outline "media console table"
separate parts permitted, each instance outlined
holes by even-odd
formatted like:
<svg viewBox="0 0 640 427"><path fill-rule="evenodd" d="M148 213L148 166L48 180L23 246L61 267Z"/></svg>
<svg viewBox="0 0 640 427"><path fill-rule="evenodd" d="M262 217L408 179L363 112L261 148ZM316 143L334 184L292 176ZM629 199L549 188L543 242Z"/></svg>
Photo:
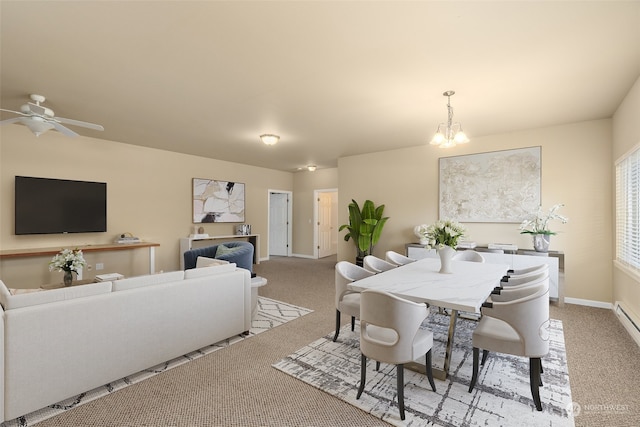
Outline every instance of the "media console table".
<svg viewBox="0 0 640 427"><path fill-rule="evenodd" d="M84 253L93 252L125 250L144 248L148 248L149 252L149 274L155 273L155 248L161 245L157 243L147 242L138 242L136 243L130 243L120 244L116 243L110 244L83 245L69 246L68 249L81 249ZM52 247L48 248L41 248L0 250L0 259L32 257L39 256L52 256L58 253L64 247Z"/></svg>
<svg viewBox="0 0 640 427"><path fill-rule="evenodd" d="M260 244L259 235L255 234L249 235L226 235L220 236L198 237L192 237L180 238L180 246L179 255L180 269L184 271L184 254L185 252L194 248L199 248L216 244L215 240L229 240L242 239L246 240L254 246L254 257L253 264L260 264L259 250Z"/></svg>
<svg viewBox="0 0 640 427"><path fill-rule="evenodd" d="M564 307L564 252L550 251L546 253L535 252L534 250L524 250L520 249L515 251L510 250L496 251L488 249L486 246L477 246L474 250L480 252L487 263L503 263L508 264L514 269L524 268L542 264L549 264L549 276L550 282L549 295L551 300L557 301L559 307ZM414 259L419 259L438 256L434 249L426 249L426 246L416 243L405 244L405 251L407 256Z"/></svg>

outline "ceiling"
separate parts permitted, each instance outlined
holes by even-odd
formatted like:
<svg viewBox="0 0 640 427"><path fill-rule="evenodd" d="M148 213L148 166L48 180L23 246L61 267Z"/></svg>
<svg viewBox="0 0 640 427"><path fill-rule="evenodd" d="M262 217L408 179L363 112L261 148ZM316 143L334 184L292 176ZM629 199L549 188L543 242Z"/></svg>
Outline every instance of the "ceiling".
<svg viewBox="0 0 640 427"><path fill-rule="evenodd" d="M18 110L31 93L44 95L57 116L102 124L104 132L69 126L81 135L287 171L314 164L321 168L335 167L339 157L428 144L439 122L447 121L445 90L457 91L451 99L456 121L460 121L471 140L478 137L594 119L610 118L640 74L640 1L468 1L192 1L0 1L1 108ZM282 136L276 146L263 146L257 137L266 132ZM15 116L2 112L2 120Z"/></svg>

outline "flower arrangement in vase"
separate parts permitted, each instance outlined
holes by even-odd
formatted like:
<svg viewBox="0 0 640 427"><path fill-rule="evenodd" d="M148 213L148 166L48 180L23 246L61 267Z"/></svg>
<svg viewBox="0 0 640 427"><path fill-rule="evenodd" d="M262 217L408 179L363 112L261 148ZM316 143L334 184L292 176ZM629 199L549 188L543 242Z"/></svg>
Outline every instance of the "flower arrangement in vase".
<svg viewBox="0 0 640 427"><path fill-rule="evenodd" d="M534 249L538 252L548 252L548 248L550 243L550 236L558 233L552 231L547 227L550 220L559 220L563 224L568 223L568 218L556 212L565 204L556 204L550 208L546 214L542 209L541 205L537 212L522 222L519 228L521 234L531 234L533 238L533 243Z"/></svg>
<svg viewBox="0 0 640 427"><path fill-rule="evenodd" d="M461 224L454 221L446 220L440 220L427 227L426 231L427 245L430 248L435 248L438 252L441 262L441 266L440 273L451 273L451 260L457 246L459 239L465 236L466 230Z"/></svg>
<svg viewBox="0 0 640 427"><path fill-rule="evenodd" d="M77 249L73 250L69 249L64 249L54 256L49 263L49 271L63 271L64 273L63 281L65 286L70 286L73 279L73 271L77 274L79 270L86 265L86 263L81 250Z"/></svg>

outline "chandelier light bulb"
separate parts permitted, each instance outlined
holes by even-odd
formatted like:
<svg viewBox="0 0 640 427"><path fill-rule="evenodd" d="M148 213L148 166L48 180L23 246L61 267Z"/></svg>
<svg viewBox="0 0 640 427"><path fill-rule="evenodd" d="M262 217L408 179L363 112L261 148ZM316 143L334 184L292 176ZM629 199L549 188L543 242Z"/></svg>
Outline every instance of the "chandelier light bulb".
<svg viewBox="0 0 640 427"><path fill-rule="evenodd" d="M457 132L454 138L454 140L457 144L461 144L468 143L469 141L468 137L462 131L458 131L460 132Z"/></svg>

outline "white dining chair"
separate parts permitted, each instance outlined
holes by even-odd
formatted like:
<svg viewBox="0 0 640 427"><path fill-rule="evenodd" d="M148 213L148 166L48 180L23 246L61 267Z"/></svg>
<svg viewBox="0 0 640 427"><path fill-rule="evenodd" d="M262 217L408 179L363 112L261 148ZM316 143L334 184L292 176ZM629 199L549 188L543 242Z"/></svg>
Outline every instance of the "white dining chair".
<svg viewBox="0 0 640 427"><path fill-rule="evenodd" d="M519 275L507 276L503 277L500 283L500 287L507 287L520 285L526 283L537 280L545 276L549 276L549 270L548 265L545 264L543 268Z"/></svg>
<svg viewBox="0 0 640 427"><path fill-rule="evenodd" d="M395 264L399 266L411 263L416 261L416 259L411 258L394 251L387 251L385 254L385 259L389 262Z"/></svg>
<svg viewBox="0 0 640 427"><path fill-rule="evenodd" d="M376 274L385 271L398 267L396 264L393 264L375 256L371 255L368 255L363 258L363 267L367 270Z"/></svg>
<svg viewBox="0 0 640 427"><path fill-rule="evenodd" d="M494 289L489 298L485 301L489 302L496 301L506 301L523 297L527 295L531 286L536 286L541 281L549 278L548 271L543 271L533 275L515 280L505 287L504 283Z"/></svg>
<svg viewBox="0 0 640 427"><path fill-rule="evenodd" d="M462 261L477 262L484 263L485 261L484 257L476 251L470 250L463 250L455 253L452 260L458 261Z"/></svg>
<svg viewBox="0 0 640 427"><path fill-rule="evenodd" d="M361 267L347 261L339 261L335 267L335 295L336 317L336 328L333 340L335 342L339 335L341 320L341 313L351 316L351 330L354 331L355 327L355 319L360 317L360 293L348 289L347 285L357 280L374 275L375 273L370 272Z"/></svg>
<svg viewBox="0 0 640 427"><path fill-rule="evenodd" d="M534 274L540 271L549 269L549 265L545 263L546 264L541 264L529 267L518 269L512 269L508 270L507 276L512 277L516 276L520 276L528 274Z"/></svg>
<svg viewBox="0 0 640 427"><path fill-rule="evenodd" d="M483 366L490 351L525 357L529 358L530 380L530 388L535 406L538 411L542 410L539 389L541 385L541 375L542 369L541 358L549 353L549 279L546 277L527 287L523 294L514 299L508 299L504 301L494 301L483 304L481 311L483 316L478 323L472 335L473 350L473 371L468 392L472 392L478 379L479 365L479 350L483 349L482 364Z"/></svg>
<svg viewBox="0 0 640 427"><path fill-rule="evenodd" d="M401 419L405 420L404 391L404 364L415 361L424 356L427 377L434 393L436 389L432 374L431 351L433 343L433 335L431 331L419 328L428 314L428 310L425 304L412 302L383 291L373 290L366 290L361 293L360 318L361 381L356 398L359 400L365 388L367 357L375 360L377 365L381 362L395 364L397 373L397 399Z"/></svg>

